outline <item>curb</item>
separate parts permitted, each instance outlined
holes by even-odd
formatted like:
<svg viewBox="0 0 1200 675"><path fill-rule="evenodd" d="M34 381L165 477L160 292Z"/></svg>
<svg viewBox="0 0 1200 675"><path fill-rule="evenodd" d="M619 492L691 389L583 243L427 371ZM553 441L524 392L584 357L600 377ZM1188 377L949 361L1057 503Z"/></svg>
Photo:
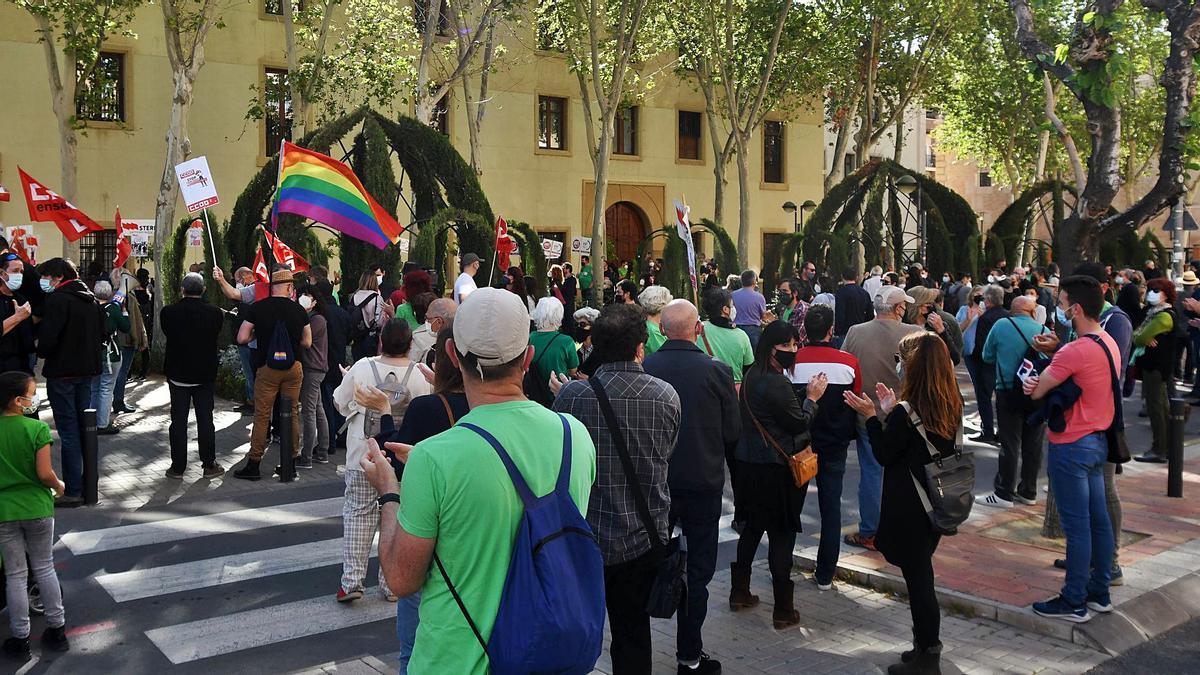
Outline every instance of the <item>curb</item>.
<svg viewBox="0 0 1200 675"><path fill-rule="evenodd" d="M1094 614L1090 622L1079 624L1037 616L1029 608L1012 606L944 588L935 589L940 607L951 613L994 620L1014 627L1076 644L1113 656L1152 639L1193 618L1200 618L1200 572L1193 572L1155 590L1144 593L1119 605L1111 614ZM838 561L837 577L850 583L903 597L908 594L903 577ZM795 565L807 572L812 572L816 565L815 556L797 553L793 557Z"/></svg>

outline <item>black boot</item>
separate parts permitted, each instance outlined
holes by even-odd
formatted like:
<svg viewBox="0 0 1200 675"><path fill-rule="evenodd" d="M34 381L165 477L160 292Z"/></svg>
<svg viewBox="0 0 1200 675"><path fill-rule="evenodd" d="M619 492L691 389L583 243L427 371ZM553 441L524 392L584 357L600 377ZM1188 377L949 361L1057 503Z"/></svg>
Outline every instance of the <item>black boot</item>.
<svg viewBox="0 0 1200 675"><path fill-rule="evenodd" d="M235 478L254 481L257 481L261 479L259 468L260 461L258 461L247 458L245 466L237 470L233 474Z"/></svg>
<svg viewBox="0 0 1200 675"><path fill-rule="evenodd" d="M750 585L751 568L749 564L743 565L733 562L731 566L731 589L729 604L731 610L736 611L753 607L759 603L759 597L750 593Z"/></svg>
<svg viewBox="0 0 1200 675"><path fill-rule="evenodd" d="M23 638L11 637L3 642L3 651L8 656L22 660L28 660L31 656L30 643L29 638Z"/></svg>
<svg viewBox="0 0 1200 675"><path fill-rule="evenodd" d="M943 646L939 643L932 647L924 649L914 646L913 650L901 654L901 663L890 665L887 671L889 675L940 675L940 657Z"/></svg>
<svg viewBox="0 0 1200 675"><path fill-rule="evenodd" d="M798 611L794 609L794 582L788 579L781 581L773 581L774 607L772 615L774 628L780 630L800 624L800 619Z"/></svg>
<svg viewBox="0 0 1200 675"><path fill-rule="evenodd" d="M65 634L65 626L57 627L46 627L41 637L41 644L43 648L58 652L65 652L69 650L69 641Z"/></svg>

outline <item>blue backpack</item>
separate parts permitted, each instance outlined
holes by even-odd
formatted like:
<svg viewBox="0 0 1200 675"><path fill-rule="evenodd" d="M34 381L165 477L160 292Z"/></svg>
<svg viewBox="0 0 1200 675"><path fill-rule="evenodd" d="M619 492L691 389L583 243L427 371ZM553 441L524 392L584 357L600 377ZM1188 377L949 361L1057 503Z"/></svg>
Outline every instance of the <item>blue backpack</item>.
<svg viewBox="0 0 1200 675"><path fill-rule="evenodd" d="M535 497L507 452L492 434L470 423L459 424L483 437L496 451L525 507L518 529L509 568L491 637L486 643L436 553L435 562L450 591L489 660L490 672L498 675L524 673L590 674L601 653L605 612L602 559L594 534L569 493L571 458L571 433L567 418L559 414L563 427L563 459L554 490L542 497Z"/></svg>

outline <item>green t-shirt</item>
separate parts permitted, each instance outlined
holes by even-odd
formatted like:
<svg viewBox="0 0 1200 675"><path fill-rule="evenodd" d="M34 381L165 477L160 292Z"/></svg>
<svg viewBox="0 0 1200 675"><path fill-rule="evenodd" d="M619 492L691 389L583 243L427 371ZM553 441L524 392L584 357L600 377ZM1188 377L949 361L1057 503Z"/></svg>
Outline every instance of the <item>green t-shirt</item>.
<svg viewBox="0 0 1200 675"><path fill-rule="evenodd" d="M52 492L38 478L36 467L36 452L51 443L51 434L47 424L18 415L0 416L0 522L45 518L54 516L54 504Z"/></svg>
<svg viewBox="0 0 1200 675"><path fill-rule="evenodd" d="M530 400L487 405L472 409L455 427L414 446L403 474L399 522L406 532L422 538L437 538L436 552L486 642L491 636L509 566L516 532L524 508L497 453L479 434L460 426L468 422L492 433L510 456L534 495L543 496L552 491L561 466L563 431L559 415ZM421 673L487 674L487 660L439 572L432 568L421 590L420 622L408 672ZM585 426L569 415L572 446L569 491L581 514L586 514L596 469L596 450Z"/></svg>
<svg viewBox="0 0 1200 675"><path fill-rule="evenodd" d="M577 276L578 276L580 289L585 290L590 289L593 281L593 272L591 264L582 268Z"/></svg>
<svg viewBox="0 0 1200 675"><path fill-rule="evenodd" d="M648 356L654 353L666 342L667 338L663 335L659 326L650 320L646 320L646 324L648 332L648 338L645 347L645 355Z"/></svg>
<svg viewBox="0 0 1200 675"><path fill-rule="evenodd" d="M421 324L417 320L412 306L408 301L399 306L396 310L394 318L397 319L403 319L409 323L410 327L414 330L418 328Z"/></svg>
<svg viewBox="0 0 1200 675"><path fill-rule="evenodd" d="M782 313L779 319L785 322L789 322L794 310L794 307L785 307L782 311Z"/></svg>
<svg viewBox="0 0 1200 675"><path fill-rule="evenodd" d="M578 368L580 364L574 340L568 336L557 331L536 331L530 334L529 343L535 347L534 360L539 376L544 380L548 379L551 372L567 375L570 371Z"/></svg>
<svg viewBox="0 0 1200 675"><path fill-rule="evenodd" d="M735 383L741 383L743 375L743 369L754 362L754 354L748 335L743 331L737 328L725 328L714 326L710 321L704 321L704 336L698 336L696 343L703 350L718 360L730 366L732 370ZM707 346L704 339L707 338Z"/></svg>

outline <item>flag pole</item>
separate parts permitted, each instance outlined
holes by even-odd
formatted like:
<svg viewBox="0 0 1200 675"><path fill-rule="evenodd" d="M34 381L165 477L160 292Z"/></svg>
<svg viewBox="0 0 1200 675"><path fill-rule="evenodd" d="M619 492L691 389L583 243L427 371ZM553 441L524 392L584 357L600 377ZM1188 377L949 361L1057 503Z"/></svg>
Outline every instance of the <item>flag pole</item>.
<svg viewBox="0 0 1200 675"><path fill-rule="evenodd" d="M219 265L215 248L215 244L212 232L211 220L208 213L208 209L203 209L202 213L204 217L213 259L213 266L215 267Z"/></svg>

